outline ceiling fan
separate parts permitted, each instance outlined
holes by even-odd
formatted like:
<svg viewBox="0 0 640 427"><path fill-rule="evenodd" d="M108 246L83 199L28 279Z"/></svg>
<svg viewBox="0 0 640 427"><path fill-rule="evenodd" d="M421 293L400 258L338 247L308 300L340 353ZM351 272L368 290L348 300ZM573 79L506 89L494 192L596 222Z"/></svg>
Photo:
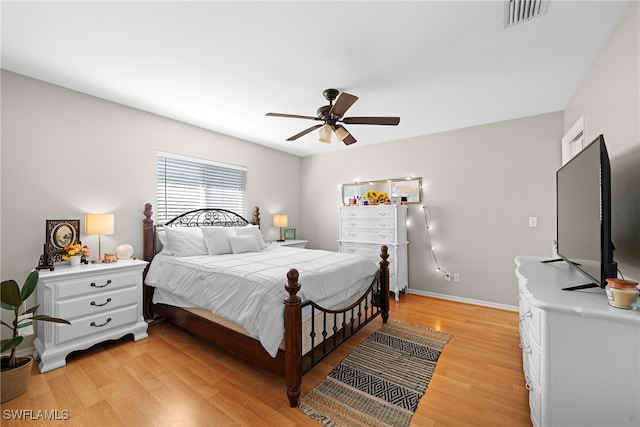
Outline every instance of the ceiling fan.
<svg viewBox="0 0 640 427"><path fill-rule="evenodd" d="M324 124L317 124L294 135L287 139L287 141L293 141L315 130L320 128L320 142L331 143L331 132L334 132L337 137L347 145L353 144L357 141L345 128L341 123L350 124L383 125L396 126L400 122L400 117L343 117L346 112L359 98L345 92L340 93L337 89L327 89L323 91L323 95L330 104L319 107L315 116L310 116L276 113L266 113L267 116L304 119L320 121Z"/></svg>

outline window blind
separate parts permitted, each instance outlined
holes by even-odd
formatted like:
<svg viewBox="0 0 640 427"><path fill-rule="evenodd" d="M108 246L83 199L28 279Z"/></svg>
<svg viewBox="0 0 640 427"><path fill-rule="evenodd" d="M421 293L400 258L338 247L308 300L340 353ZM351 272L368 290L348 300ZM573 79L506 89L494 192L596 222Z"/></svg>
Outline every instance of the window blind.
<svg viewBox="0 0 640 427"><path fill-rule="evenodd" d="M184 212L201 208L221 208L230 210L245 217L246 201L246 167L221 163L167 153L157 152L157 200L156 217L159 223L165 222Z"/></svg>

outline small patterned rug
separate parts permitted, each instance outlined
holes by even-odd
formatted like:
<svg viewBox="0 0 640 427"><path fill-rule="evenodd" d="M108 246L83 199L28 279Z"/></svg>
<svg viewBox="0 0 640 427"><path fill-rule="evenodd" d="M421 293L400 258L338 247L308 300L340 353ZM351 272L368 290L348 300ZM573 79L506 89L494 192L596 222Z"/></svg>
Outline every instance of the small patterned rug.
<svg viewBox="0 0 640 427"><path fill-rule="evenodd" d="M411 418L432 377L438 359L445 345L452 338L449 334L420 326L411 325L396 321L389 321L364 341L331 372L323 382L318 385L300 400L299 409L325 426L409 426Z"/></svg>

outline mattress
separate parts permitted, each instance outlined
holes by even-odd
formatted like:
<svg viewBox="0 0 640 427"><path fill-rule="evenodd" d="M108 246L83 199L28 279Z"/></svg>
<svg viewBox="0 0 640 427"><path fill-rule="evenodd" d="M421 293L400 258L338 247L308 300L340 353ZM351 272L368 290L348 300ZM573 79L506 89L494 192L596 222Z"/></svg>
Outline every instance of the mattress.
<svg viewBox="0 0 640 427"><path fill-rule="evenodd" d="M172 304L184 307L195 307L205 309L237 324L245 330L249 336L258 339L269 354L274 357L284 337L284 308L283 301L288 295L284 287L288 270L293 267L299 271L301 288L298 294L303 300L311 300L324 307L334 307L342 304L361 294L369 286L378 268L376 263L361 255L281 246L270 246L263 250L240 254L208 255L180 257L158 254L153 258L145 283L156 288L158 296L173 299Z"/></svg>

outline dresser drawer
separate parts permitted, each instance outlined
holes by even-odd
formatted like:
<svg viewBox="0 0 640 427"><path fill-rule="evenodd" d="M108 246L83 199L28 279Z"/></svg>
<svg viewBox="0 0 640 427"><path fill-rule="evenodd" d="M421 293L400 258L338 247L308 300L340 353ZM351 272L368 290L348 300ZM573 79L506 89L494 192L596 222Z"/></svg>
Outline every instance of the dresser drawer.
<svg viewBox="0 0 640 427"><path fill-rule="evenodd" d="M356 206L348 207L341 209L341 216L343 219L358 218L395 218L395 206L391 205L387 206L381 205L383 206L378 205L374 206Z"/></svg>
<svg viewBox="0 0 640 427"><path fill-rule="evenodd" d="M352 229L372 229L395 230L395 223L392 219L382 218L367 218L369 217L359 219L355 218L351 219L342 219L342 226L345 231Z"/></svg>
<svg viewBox="0 0 640 427"><path fill-rule="evenodd" d="M62 280L55 282L48 282L47 286L53 285L55 289L54 292L56 299L61 299L71 297L76 297L81 295L94 294L126 287L135 286L139 280L139 273L132 272L112 272L102 274Z"/></svg>
<svg viewBox="0 0 640 427"><path fill-rule="evenodd" d="M365 229L351 229L343 231L342 239L360 242L374 242L383 244L384 243L393 243L396 241L395 236L395 231L392 229L387 230Z"/></svg>
<svg viewBox="0 0 640 427"><path fill-rule="evenodd" d="M526 368L525 371L529 377L529 380L535 382L536 384L540 384L540 348L525 331L522 341L523 359L523 364Z"/></svg>
<svg viewBox="0 0 640 427"><path fill-rule="evenodd" d="M521 329L527 329L532 337L539 346L541 342L541 331L542 323L541 316L542 318L541 310L532 305L527 294L523 292L520 293L519 309L519 313L521 325Z"/></svg>
<svg viewBox="0 0 640 427"><path fill-rule="evenodd" d="M529 389L529 397L530 415L532 422L533 426L540 426L541 420L541 390L537 384L532 384Z"/></svg>
<svg viewBox="0 0 640 427"><path fill-rule="evenodd" d="M56 344L60 344L86 336L104 332L129 324L135 324L138 310L137 304L126 307L72 320L71 325L59 324L55 324L55 340Z"/></svg>
<svg viewBox="0 0 640 427"><path fill-rule="evenodd" d="M104 292L77 298L63 300L55 302L56 317L64 318L69 320L75 318L111 310L128 305L137 301L138 288L133 285L128 288L120 289L110 292Z"/></svg>

